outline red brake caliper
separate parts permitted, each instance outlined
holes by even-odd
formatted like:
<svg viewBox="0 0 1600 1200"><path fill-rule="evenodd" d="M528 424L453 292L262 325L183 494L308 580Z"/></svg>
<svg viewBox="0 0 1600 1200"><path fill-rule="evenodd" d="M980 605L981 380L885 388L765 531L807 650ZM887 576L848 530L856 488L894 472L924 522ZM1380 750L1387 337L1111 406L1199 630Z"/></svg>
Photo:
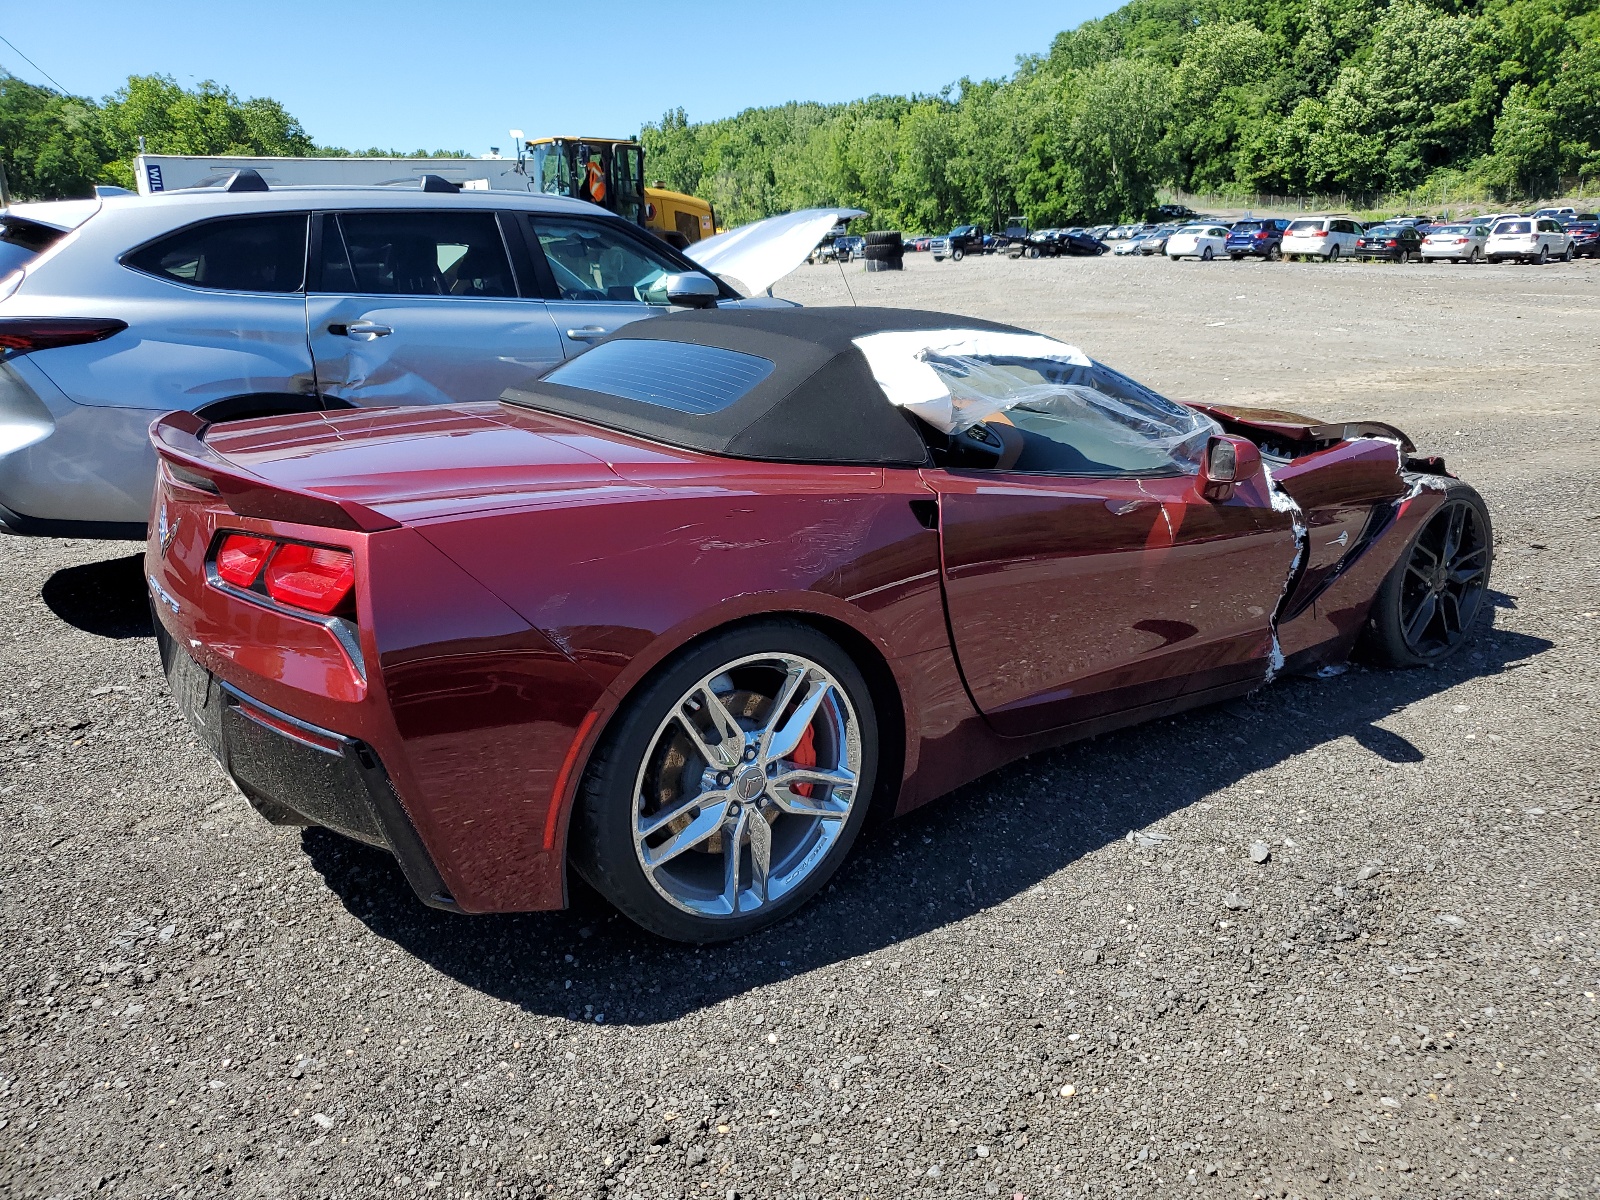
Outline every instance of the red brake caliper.
<svg viewBox="0 0 1600 1200"><path fill-rule="evenodd" d="M798 767L807 768L815 767L817 760L814 730L813 726L808 726L790 760ZM795 794L807 798L812 797L815 784L803 783L792 785L791 789Z"/></svg>

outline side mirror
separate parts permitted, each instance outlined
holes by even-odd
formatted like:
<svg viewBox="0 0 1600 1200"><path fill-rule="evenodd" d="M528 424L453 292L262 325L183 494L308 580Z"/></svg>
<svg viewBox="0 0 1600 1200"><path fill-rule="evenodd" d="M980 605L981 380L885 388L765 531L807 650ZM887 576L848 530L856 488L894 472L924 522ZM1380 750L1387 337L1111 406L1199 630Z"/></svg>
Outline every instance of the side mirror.
<svg viewBox="0 0 1600 1200"><path fill-rule="evenodd" d="M1226 435L1219 435L1211 438L1207 446L1200 477L1202 495L1213 502L1223 502L1231 498L1237 483L1251 478L1260 471L1260 455L1257 446L1248 439Z"/></svg>
<svg viewBox="0 0 1600 1200"><path fill-rule="evenodd" d="M721 294L718 284L708 276L697 272L683 272L667 276L662 283L668 304L685 307L700 308L714 307Z"/></svg>

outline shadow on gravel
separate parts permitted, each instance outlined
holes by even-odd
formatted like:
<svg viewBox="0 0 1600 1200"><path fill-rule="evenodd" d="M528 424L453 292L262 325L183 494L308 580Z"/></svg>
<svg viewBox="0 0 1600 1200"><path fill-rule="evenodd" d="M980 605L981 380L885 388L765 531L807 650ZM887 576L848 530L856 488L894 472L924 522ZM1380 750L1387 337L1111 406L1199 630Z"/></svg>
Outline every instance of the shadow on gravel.
<svg viewBox="0 0 1600 1200"><path fill-rule="evenodd" d="M389 856L320 830L307 830L302 843L314 866L357 918L379 935L466 985L547 1016L635 1025L663 1022L803 972L885 949L1008 900L1075 860L1289 757L1348 735L1387 762L1419 762L1431 753L1376 725L1400 709L1470 678L1500 674L1552 647L1549 641L1513 632L1489 631L1442 668L1395 672L1353 669L1336 679L1291 678L1244 699L1024 759L862 838L832 886L794 918L774 929L733 944L696 948L659 941L617 915L573 877L573 908L559 913L464 917L421 907ZM1044 942L1038 953L1072 962L1080 951L1069 920L1059 927L1069 949Z"/></svg>
<svg viewBox="0 0 1600 1200"><path fill-rule="evenodd" d="M154 636L141 553L61 569L50 576L41 589L41 598L53 614L73 627L98 636L119 639Z"/></svg>

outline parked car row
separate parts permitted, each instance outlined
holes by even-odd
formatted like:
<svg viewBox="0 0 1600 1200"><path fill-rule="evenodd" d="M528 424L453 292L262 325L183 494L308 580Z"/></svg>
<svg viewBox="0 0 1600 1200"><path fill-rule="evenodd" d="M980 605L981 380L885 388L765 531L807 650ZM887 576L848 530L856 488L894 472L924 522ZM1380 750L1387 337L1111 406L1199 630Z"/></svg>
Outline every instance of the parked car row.
<svg viewBox="0 0 1600 1200"><path fill-rule="evenodd" d="M1112 248L1116 255L1164 253L1173 260L1190 257L1208 261L1225 255L1235 262L1247 258L1336 261L1342 258L1399 262L1538 262L1600 256L1600 218L1596 214L1571 212L1569 220L1554 216L1506 214L1448 222L1426 217L1403 217L1367 226L1348 217L1326 216L1287 220L1274 218L1241 220L1230 225L1204 220L1180 226L1163 225L1123 232Z"/></svg>

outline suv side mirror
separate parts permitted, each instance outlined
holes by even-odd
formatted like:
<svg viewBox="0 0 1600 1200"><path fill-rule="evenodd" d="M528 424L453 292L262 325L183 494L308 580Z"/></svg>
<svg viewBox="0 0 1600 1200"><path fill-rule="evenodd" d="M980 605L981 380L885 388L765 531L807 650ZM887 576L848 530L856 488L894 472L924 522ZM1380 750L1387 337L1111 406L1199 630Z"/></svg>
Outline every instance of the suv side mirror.
<svg viewBox="0 0 1600 1200"><path fill-rule="evenodd" d="M708 276L697 272L683 272L667 276L662 282L667 301L671 305L695 308L705 308L714 307L721 294L718 284Z"/></svg>
<svg viewBox="0 0 1600 1200"><path fill-rule="evenodd" d="M1257 446L1248 439L1226 435L1212 436L1208 443L1200 475L1201 493L1205 498L1214 502L1223 502L1232 498L1236 485L1255 476L1259 472L1261 459Z"/></svg>

